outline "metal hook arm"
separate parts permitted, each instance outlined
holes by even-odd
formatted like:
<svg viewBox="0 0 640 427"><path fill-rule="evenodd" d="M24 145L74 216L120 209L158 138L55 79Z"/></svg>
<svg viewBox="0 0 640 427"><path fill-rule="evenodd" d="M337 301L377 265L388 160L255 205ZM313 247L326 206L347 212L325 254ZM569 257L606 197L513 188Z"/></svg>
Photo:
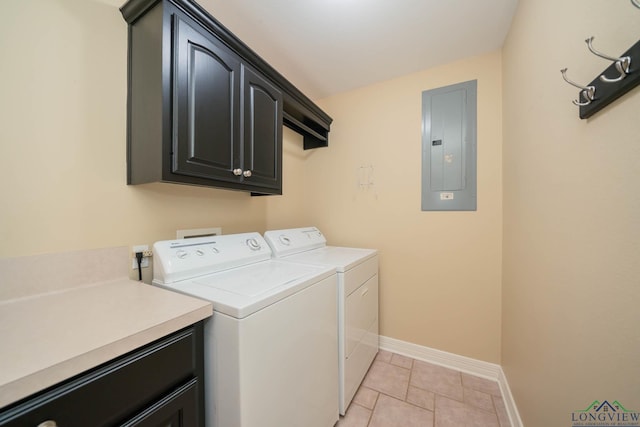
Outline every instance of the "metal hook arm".
<svg viewBox="0 0 640 427"><path fill-rule="evenodd" d="M640 9L640 2L637 0L631 0L631 3L636 7Z"/></svg>
<svg viewBox="0 0 640 427"><path fill-rule="evenodd" d="M587 44L588 48L593 54L597 56L611 61L615 61L616 67L621 73L619 77L614 79L610 79L604 76L605 75L601 76L601 80L607 82L613 82L622 80L630 71L631 58L629 56L621 57L613 57L602 53L597 51L593 48L592 44L594 37L593 36L585 40ZM631 0L634 1L639 1L637 0Z"/></svg>
<svg viewBox="0 0 640 427"><path fill-rule="evenodd" d="M593 86L583 86L576 83L567 78L566 74L567 68L563 68L565 69L560 70L563 78L567 83L582 90L580 93L587 102L580 102L580 100L573 100L573 103L578 106L584 106L590 104L595 98L595 92L596 88Z"/></svg>
<svg viewBox="0 0 640 427"><path fill-rule="evenodd" d="M597 51L593 48L592 43L595 37L593 36L588 38L585 41L590 51L597 56L612 61L621 61L625 58L614 57L607 55Z"/></svg>
<svg viewBox="0 0 640 427"><path fill-rule="evenodd" d="M572 81L566 76L567 68L565 68L560 70L562 74L563 79L568 83L571 85L583 90L587 90L596 89L592 86L583 86Z"/></svg>
<svg viewBox="0 0 640 427"><path fill-rule="evenodd" d="M624 79L627 75L627 74L624 69L624 65L621 61L616 61L615 63L615 67L619 72L620 73L619 77L615 78L612 79L605 76L604 74L599 77L601 81L608 83L611 83L620 81Z"/></svg>
<svg viewBox="0 0 640 427"><path fill-rule="evenodd" d="M590 94L585 90L581 90L580 95L586 100L585 102L581 102L579 101L580 97L576 100L572 100L572 103L577 106L584 106L589 105L592 101L593 100L589 98Z"/></svg>

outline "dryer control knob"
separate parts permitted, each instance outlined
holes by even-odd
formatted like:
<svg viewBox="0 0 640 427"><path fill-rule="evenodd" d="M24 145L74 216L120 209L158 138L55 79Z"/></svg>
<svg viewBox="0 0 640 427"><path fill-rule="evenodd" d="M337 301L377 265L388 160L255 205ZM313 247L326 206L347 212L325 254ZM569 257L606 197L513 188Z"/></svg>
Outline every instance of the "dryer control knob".
<svg viewBox="0 0 640 427"><path fill-rule="evenodd" d="M246 243L250 249L255 251L261 249L261 245L259 243L255 238L250 238L252 239L247 239Z"/></svg>
<svg viewBox="0 0 640 427"><path fill-rule="evenodd" d="M196 254L199 256L204 256L205 252L201 249L197 249L199 250L196 250Z"/></svg>

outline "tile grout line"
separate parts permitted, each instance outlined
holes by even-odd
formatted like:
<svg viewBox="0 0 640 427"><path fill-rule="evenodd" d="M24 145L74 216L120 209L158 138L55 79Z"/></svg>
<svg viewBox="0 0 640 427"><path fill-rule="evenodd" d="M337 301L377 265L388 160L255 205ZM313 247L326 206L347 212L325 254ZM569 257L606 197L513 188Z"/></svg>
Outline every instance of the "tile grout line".
<svg viewBox="0 0 640 427"><path fill-rule="evenodd" d="M407 404L420 409L425 410L432 413L432 426L435 427L436 395L438 393L433 393L431 391L416 387L418 389L432 393L434 396L433 401L433 411L416 404L407 401L408 395L409 387L411 387L411 380L413 375L413 371L415 366L416 359L408 356L400 355L410 360L411 362L410 368L408 368L409 372L409 378L407 384L407 388L403 402ZM403 366L393 365L394 366L402 367ZM391 365L391 361L393 355L389 363ZM383 394L381 391L379 394Z"/></svg>
<svg viewBox="0 0 640 427"><path fill-rule="evenodd" d="M402 400L396 397L375 389L370 389L376 392L375 400L374 400L371 411L366 423L366 427L372 427L373 415L376 410L380 399L380 395L384 395L393 399L396 399L410 406L431 412L432 426L436 427L436 401L438 396L443 397L448 397L439 393L426 390L420 387L417 388L433 394L433 410L431 411L426 407L408 401L408 394L414 374L415 363L418 359L404 355L400 355L409 361L408 367L405 367L406 363L392 363L394 352L392 352L391 356L388 361L382 360L377 361L381 363L398 368L408 370L408 379ZM495 397L492 393L486 392L482 389L477 389L470 384L469 387L465 387L463 372L457 369L451 369L456 372L458 380L458 384L463 391L461 400L451 399L462 404L468 405L482 412L494 415L499 426L501 426L496 403ZM476 406L471 403L466 403L466 395L465 391L475 392L485 394L491 399L491 409ZM355 402L353 403L359 406L363 406Z"/></svg>
<svg viewBox="0 0 640 427"><path fill-rule="evenodd" d="M375 400L368 419L367 423L367 427L369 427L373 418L373 415L376 407L378 403L378 398L379 400L380 393L378 392L375 398Z"/></svg>
<svg viewBox="0 0 640 427"><path fill-rule="evenodd" d="M418 360L452 369L498 383L500 390L500 396L504 401L505 412L508 422L508 427L522 427L523 425L505 374L501 366L493 363L475 359L419 345L380 335L380 350L403 355Z"/></svg>

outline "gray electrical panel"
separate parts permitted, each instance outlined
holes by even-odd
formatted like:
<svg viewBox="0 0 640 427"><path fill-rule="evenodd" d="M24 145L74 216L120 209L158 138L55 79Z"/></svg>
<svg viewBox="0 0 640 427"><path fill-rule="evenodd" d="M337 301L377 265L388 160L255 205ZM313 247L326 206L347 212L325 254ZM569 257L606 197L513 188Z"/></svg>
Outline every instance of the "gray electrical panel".
<svg viewBox="0 0 640 427"><path fill-rule="evenodd" d="M475 80L422 92L422 211L477 211L476 161L477 93L477 81Z"/></svg>

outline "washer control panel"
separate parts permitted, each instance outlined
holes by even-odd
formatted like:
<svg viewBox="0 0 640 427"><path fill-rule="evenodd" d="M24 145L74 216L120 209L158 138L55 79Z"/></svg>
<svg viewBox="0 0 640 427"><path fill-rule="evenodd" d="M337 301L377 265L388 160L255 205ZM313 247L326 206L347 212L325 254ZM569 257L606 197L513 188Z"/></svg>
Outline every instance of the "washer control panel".
<svg viewBox="0 0 640 427"><path fill-rule="evenodd" d="M156 242L153 246L154 282L163 283L171 283L182 280L191 279L204 275L264 260L271 259L271 249L262 236L257 232L163 241Z"/></svg>

